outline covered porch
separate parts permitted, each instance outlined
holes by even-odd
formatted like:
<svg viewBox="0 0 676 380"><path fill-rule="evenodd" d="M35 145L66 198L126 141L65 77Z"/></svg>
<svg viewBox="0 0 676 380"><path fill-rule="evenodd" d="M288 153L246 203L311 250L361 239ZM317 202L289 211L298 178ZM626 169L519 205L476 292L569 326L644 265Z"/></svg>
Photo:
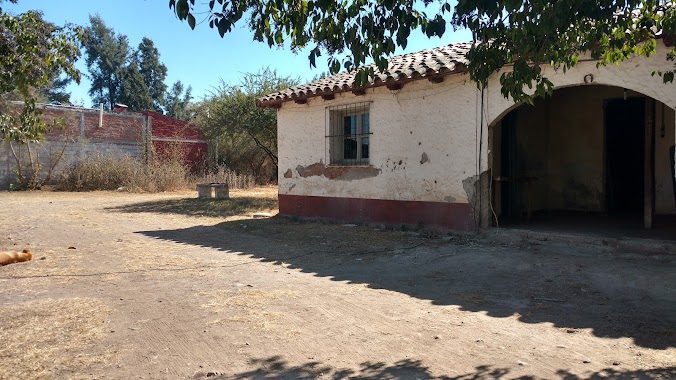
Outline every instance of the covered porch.
<svg viewBox="0 0 676 380"><path fill-rule="evenodd" d="M558 88L550 98L537 100L534 106L522 105L511 109L489 127L489 170L492 178L489 184L491 225L495 226L582 233L595 233L610 236L676 240L676 183L674 172L675 119L673 109L658 100L625 88L603 85L584 85Z"/></svg>

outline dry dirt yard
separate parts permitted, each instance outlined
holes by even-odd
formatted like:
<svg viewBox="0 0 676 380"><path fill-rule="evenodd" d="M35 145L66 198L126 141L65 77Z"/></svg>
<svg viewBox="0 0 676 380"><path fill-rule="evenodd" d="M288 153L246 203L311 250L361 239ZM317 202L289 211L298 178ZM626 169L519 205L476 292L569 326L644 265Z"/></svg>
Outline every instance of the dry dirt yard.
<svg viewBox="0 0 676 380"><path fill-rule="evenodd" d="M234 192L231 200L207 201L194 199L194 192L153 195L114 193L63 193L41 192L0 193L0 250L30 248L36 253L33 261L0 267L0 379L543 379L676 379L676 256L615 253L609 249L540 242L496 243L485 237L443 235L279 218L252 219L252 212L275 210L275 188L245 192Z"/></svg>

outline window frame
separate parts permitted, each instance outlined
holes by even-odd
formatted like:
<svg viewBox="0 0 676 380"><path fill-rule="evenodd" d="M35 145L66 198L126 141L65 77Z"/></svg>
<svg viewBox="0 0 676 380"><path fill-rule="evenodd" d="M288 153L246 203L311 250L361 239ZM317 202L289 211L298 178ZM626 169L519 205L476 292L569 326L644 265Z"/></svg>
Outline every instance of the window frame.
<svg viewBox="0 0 676 380"><path fill-rule="evenodd" d="M370 165L371 143L371 102L360 102L355 103L326 107L326 142L327 162L333 166L366 166ZM345 158L345 143L349 140L356 141L356 147L355 158ZM355 133L346 133L345 129L347 126L344 121L348 117L354 117L355 125L353 129ZM364 140L368 146L367 157L364 157ZM366 133L363 126L366 125Z"/></svg>

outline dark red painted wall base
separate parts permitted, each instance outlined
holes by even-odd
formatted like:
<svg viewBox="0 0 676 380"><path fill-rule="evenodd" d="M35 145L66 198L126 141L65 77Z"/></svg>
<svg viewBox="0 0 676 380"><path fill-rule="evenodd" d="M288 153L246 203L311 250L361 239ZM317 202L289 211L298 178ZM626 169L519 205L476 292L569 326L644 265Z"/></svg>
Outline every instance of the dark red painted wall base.
<svg viewBox="0 0 676 380"><path fill-rule="evenodd" d="M279 194L279 209L281 215L293 216L326 218L347 221L360 221L391 224L401 224L434 226L459 231L472 231L476 229L472 210L469 204L461 203L386 200L311 196L286 195Z"/></svg>

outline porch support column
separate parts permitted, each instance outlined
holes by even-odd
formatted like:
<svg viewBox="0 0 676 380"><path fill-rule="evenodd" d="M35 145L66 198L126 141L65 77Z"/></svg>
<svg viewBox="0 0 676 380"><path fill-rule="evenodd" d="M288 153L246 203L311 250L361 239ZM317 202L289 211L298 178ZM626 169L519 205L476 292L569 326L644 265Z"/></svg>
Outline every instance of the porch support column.
<svg viewBox="0 0 676 380"><path fill-rule="evenodd" d="M654 166L655 149L654 145L655 133L655 100L651 98L646 98L645 109L645 131L644 168L644 225L645 229L652 229L653 224L654 208L655 201L654 192Z"/></svg>

